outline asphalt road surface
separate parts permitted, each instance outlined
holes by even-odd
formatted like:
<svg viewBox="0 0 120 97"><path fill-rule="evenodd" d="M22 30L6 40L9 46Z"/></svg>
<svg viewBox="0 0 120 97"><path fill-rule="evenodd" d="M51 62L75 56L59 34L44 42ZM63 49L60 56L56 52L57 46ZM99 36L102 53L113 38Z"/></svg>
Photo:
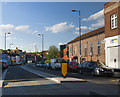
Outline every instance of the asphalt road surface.
<svg viewBox="0 0 120 97"><path fill-rule="evenodd" d="M75 77L85 79L89 81L85 82L77 82L75 83L71 82L67 83L63 83L59 84L55 82L44 78L35 74L31 73L30 72L23 69L19 66L10 66L7 71L6 76L4 80L4 83L2 89L2 93L3 97L7 95L11 96L16 95L21 95L19 96L28 95L33 95L33 97L36 95L83 95L81 96L88 95L105 95L105 97L109 97L109 95L119 95L119 83L117 82L117 78L105 77L93 77L86 75L81 75L77 73L68 73L67 76ZM40 71L49 73L57 75L61 75L60 71L57 71L45 69L39 67L35 67L33 64L29 64L28 67L34 69L34 70L38 70Z"/></svg>

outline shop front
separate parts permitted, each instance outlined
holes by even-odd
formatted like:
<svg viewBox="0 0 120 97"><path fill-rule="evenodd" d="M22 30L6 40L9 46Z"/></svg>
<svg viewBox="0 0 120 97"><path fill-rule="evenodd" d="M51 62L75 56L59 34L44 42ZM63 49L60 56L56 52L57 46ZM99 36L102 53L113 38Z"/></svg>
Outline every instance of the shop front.
<svg viewBox="0 0 120 97"><path fill-rule="evenodd" d="M115 36L106 38L105 39L105 47L106 61L106 65L109 67L113 68L120 69L120 35Z"/></svg>

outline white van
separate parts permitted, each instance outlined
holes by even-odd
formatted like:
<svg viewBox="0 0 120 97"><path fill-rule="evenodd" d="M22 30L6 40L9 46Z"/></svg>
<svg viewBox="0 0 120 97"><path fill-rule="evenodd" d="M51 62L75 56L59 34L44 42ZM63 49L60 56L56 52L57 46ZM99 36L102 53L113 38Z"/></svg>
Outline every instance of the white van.
<svg viewBox="0 0 120 97"><path fill-rule="evenodd" d="M55 58L57 59L52 59L51 61L51 65L52 69L56 69L54 70L58 69L61 69L61 63L65 63L66 61L63 59Z"/></svg>

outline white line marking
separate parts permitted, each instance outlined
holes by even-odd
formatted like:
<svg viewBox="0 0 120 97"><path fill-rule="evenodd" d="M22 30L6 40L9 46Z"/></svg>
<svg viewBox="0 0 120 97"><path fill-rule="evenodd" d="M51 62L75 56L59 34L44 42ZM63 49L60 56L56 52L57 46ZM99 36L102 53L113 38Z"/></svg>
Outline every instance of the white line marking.
<svg viewBox="0 0 120 97"><path fill-rule="evenodd" d="M26 70L39 76L41 76L49 80L51 80L57 83L60 83L60 81L55 79L56 77L60 77L58 76L53 75L51 74L45 73L43 74L49 75L53 78L47 77L39 73L37 72L39 72L43 73L41 71L35 72L38 70L34 70L24 66L25 67L21 66L20 67Z"/></svg>

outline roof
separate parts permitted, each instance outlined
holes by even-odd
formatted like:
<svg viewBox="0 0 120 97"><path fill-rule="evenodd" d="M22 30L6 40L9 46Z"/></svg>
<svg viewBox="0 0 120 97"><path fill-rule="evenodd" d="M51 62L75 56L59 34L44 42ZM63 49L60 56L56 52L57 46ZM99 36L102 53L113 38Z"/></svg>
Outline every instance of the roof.
<svg viewBox="0 0 120 97"><path fill-rule="evenodd" d="M89 32L82 35L81 36L81 40L94 36L99 34L104 33L105 29L105 27L100 27L102 28L99 28ZM71 41L66 44L69 44L80 40L80 36L77 37Z"/></svg>

